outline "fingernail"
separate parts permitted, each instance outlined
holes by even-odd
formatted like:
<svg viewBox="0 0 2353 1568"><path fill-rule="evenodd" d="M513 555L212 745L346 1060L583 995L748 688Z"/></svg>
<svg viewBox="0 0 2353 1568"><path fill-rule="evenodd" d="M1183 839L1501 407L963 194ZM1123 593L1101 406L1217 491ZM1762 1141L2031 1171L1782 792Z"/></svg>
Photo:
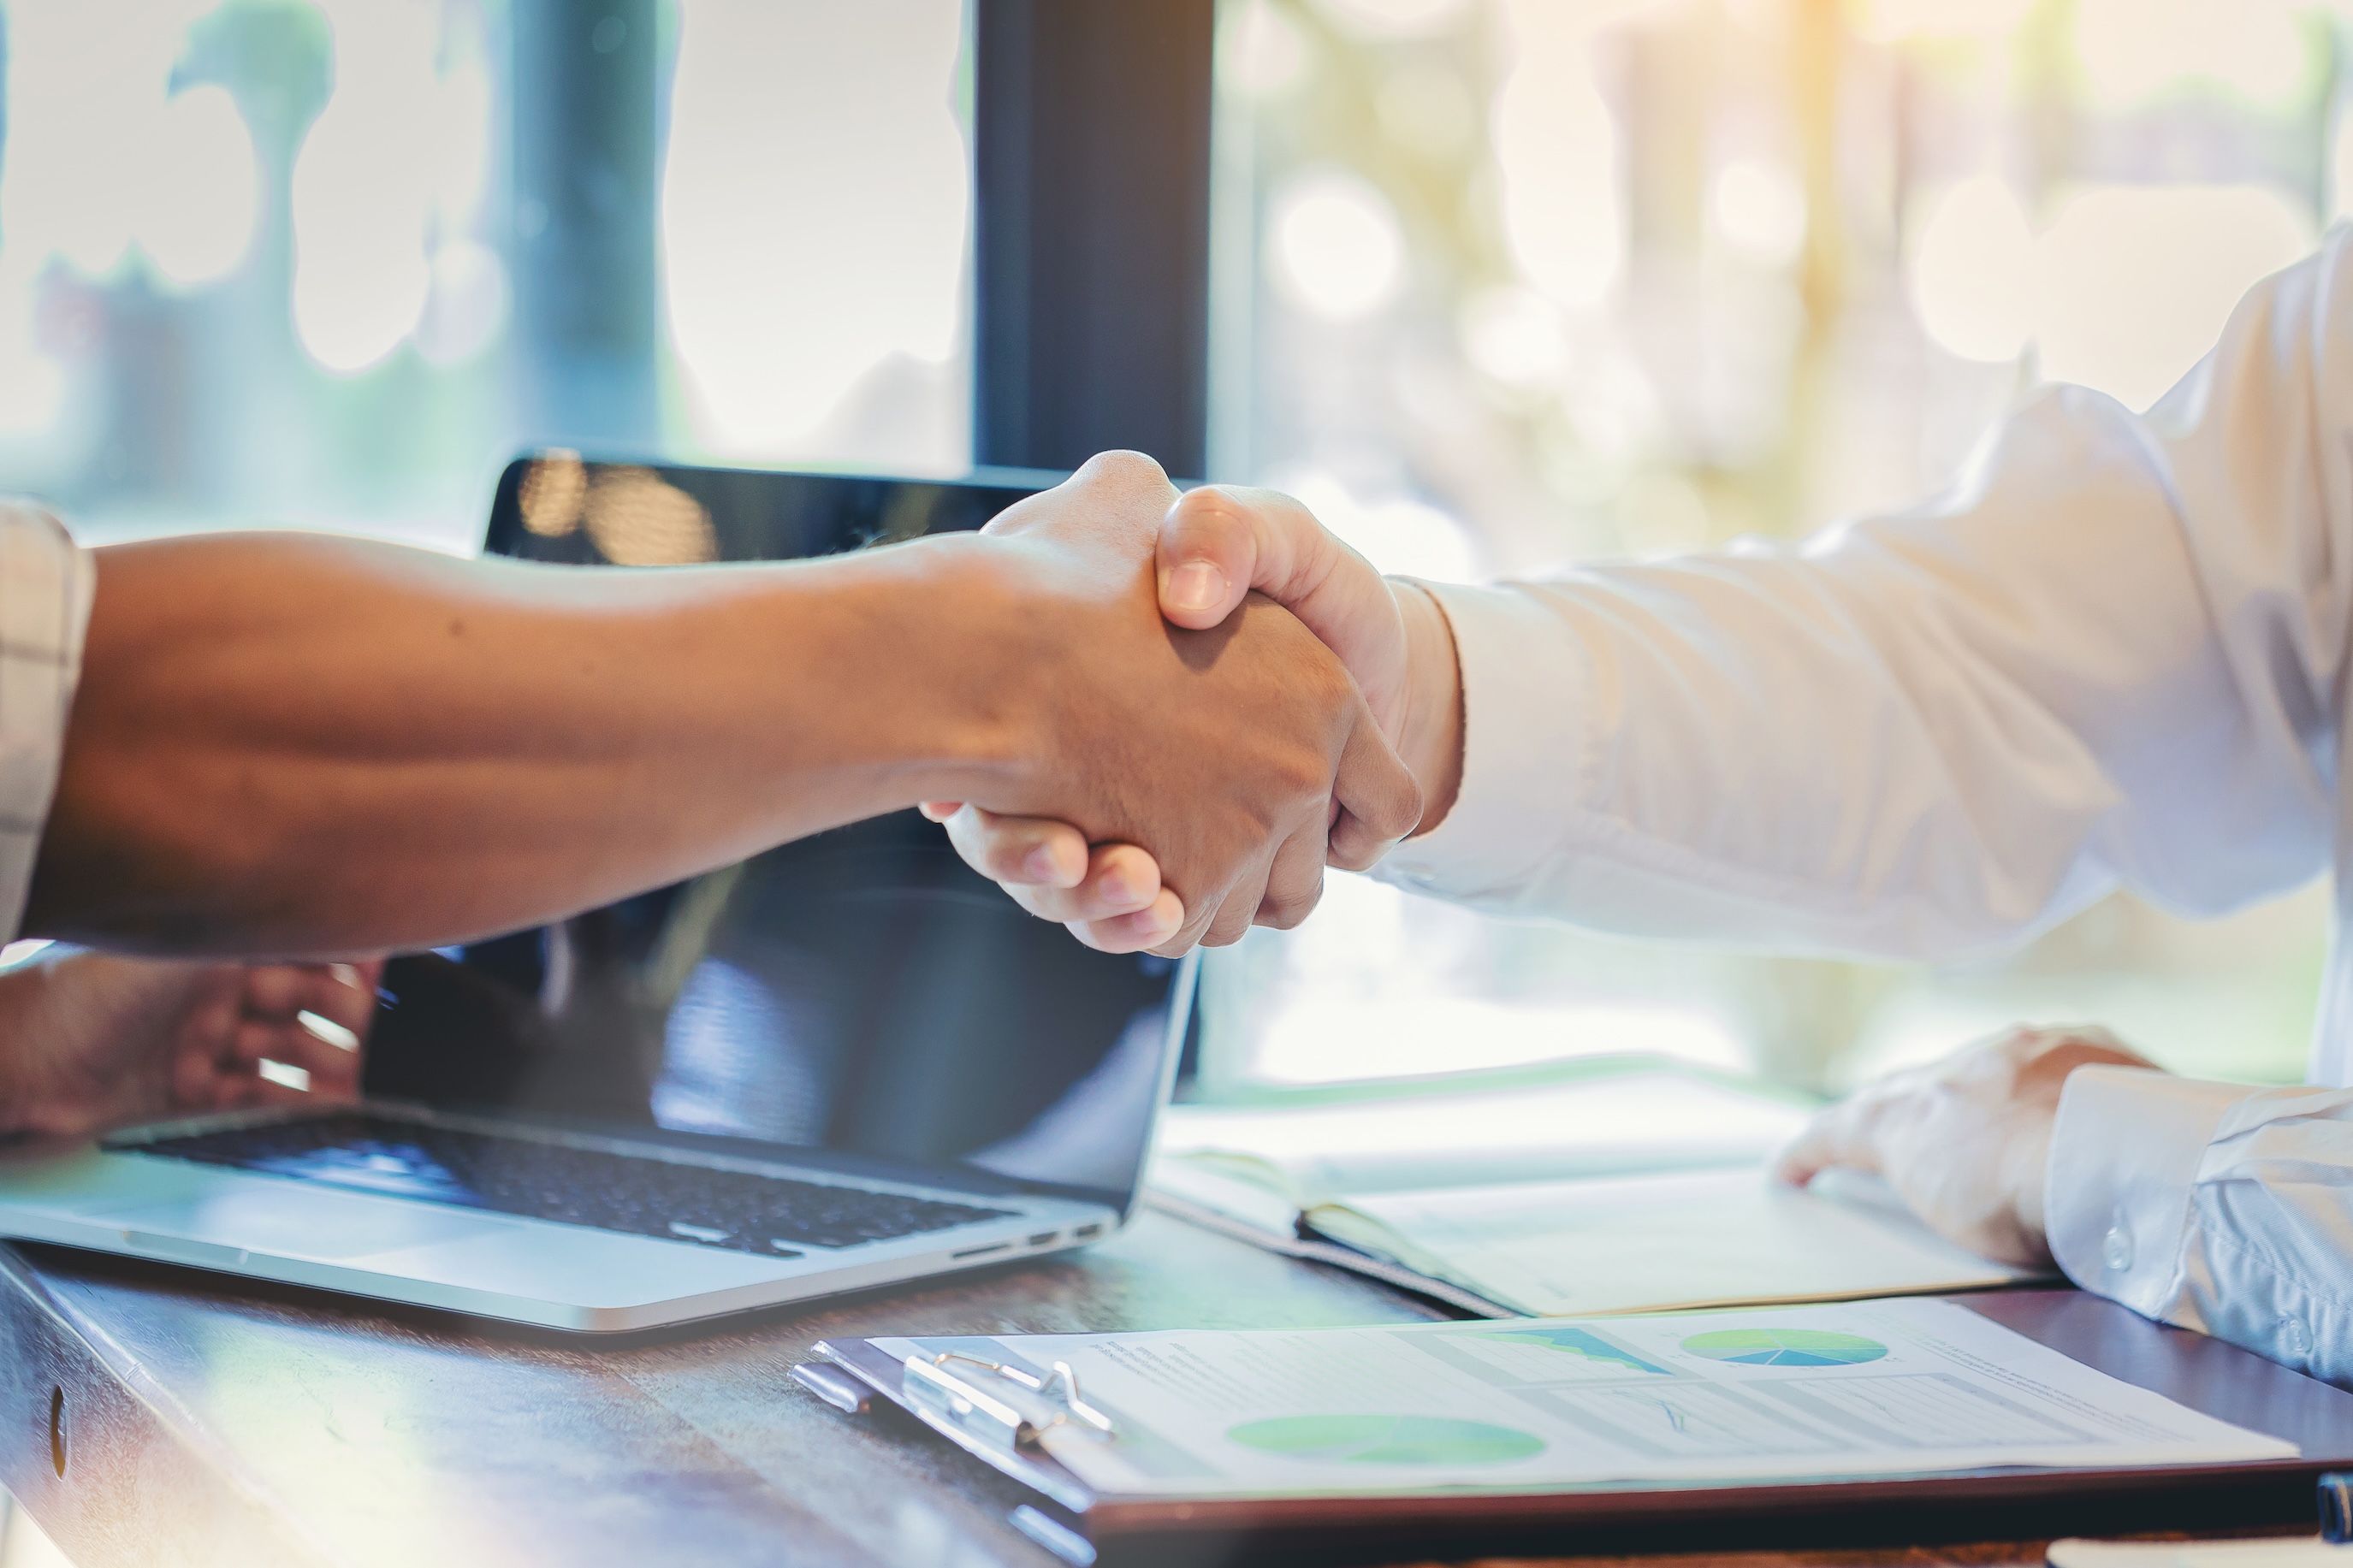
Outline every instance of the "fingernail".
<svg viewBox="0 0 2353 1568"><path fill-rule="evenodd" d="M1105 873L1098 884L1098 894L1107 902L1131 902L1136 894L1134 885L1124 870L1114 869Z"/></svg>
<svg viewBox="0 0 2353 1568"><path fill-rule="evenodd" d="M1228 592L1228 581L1222 570L1210 562L1198 561L1180 565L1171 570L1166 596L1171 608L1188 612L1209 611L1221 605Z"/></svg>
<svg viewBox="0 0 2353 1568"><path fill-rule="evenodd" d="M1051 845L1039 845L1028 853L1023 863L1024 877L1032 884L1053 885L1060 881L1058 858Z"/></svg>

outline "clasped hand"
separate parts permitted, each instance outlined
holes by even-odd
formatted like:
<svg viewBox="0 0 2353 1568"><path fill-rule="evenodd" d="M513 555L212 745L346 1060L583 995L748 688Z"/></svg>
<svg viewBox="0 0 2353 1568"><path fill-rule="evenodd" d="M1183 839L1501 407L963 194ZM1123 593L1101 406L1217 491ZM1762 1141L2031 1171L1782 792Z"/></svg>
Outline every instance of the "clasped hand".
<svg viewBox="0 0 2353 1568"><path fill-rule="evenodd" d="M1410 773L1411 812L1352 824L1339 812L1327 863L1346 869L1366 869L1400 837L1434 826L1450 808L1461 773L1460 692L1452 639L1435 599L1411 582L1388 580L1290 499L1271 491L1211 487L1190 491L1152 517L1150 584L1168 625L1201 636L1247 619L1254 605L1286 610L1351 676L1377 732L1356 765L1367 773L1394 754ZM1105 952L1179 954L1201 941L1218 946L1236 942L1251 923L1289 929L1315 907L1326 858L1303 829L1286 843L1265 877L1239 883L1210 911L1190 910L1155 856L1134 843L1090 838L1063 820L986 811L967 802L933 801L922 809L945 825L960 855L1034 915L1065 924L1081 942ZM1204 762L1214 769L1244 731L1239 716ZM1301 666L1293 702L1311 702Z"/></svg>

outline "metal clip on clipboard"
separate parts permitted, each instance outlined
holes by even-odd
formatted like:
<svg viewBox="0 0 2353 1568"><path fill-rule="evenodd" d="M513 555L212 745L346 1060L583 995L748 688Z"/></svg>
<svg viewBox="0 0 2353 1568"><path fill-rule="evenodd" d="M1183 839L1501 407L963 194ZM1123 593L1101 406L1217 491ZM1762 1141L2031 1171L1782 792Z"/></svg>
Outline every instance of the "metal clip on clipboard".
<svg viewBox="0 0 2353 1568"><path fill-rule="evenodd" d="M1010 1448L1040 1447L1046 1432L1060 1426L1078 1426L1108 1437L1116 1432L1111 1417L1084 1400L1075 1372L1066 1361L1054 1362L1050 1375L1041 1378L1020 1367L953 1352L943 1352L929 1357L908 1355L902 1364L902 1389L908 1397L975 1436ZM951 1362L975 1370L963 1373L949 1370Z"/></svg>

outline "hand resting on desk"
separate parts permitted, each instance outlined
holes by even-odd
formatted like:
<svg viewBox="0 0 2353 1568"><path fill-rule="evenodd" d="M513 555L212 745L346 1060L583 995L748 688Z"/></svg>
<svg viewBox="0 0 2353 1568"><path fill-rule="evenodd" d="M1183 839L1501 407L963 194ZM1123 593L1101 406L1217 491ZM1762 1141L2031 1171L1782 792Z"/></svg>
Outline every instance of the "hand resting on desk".
<svg viewBox="0 0 2353 1568"><path fill-rule="evenodd" d="M2019 1026L1926 1066L1884 1077L1820 1112L1777 1163L1777 1174L1800 1186L1826 1169L1843 1168L1881 1175L1915 1215L1943 1236L1992 1259L2030 1267L2049 1267L2052 1258L2045 1223L2046 1173L2061 1093L2069 1073L2093 1064L2153 1069L2154 1065L2098 1026Z"/></svg>

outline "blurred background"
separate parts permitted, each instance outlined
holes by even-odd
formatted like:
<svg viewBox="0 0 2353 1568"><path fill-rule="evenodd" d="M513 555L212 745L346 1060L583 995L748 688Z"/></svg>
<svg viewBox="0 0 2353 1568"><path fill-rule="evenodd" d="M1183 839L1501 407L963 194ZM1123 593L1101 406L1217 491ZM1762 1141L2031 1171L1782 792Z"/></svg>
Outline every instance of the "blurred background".
<svg viewBox="0 0 2353 1568"><path fill-rule="evenodd" d="M2066 378L2145 407L2201 353L2246 286L2306 252L2353 199L2348 16L2331 6L2242 0L1220 0L1212 144L1208 477L1287 488L1385 568L1461 581L1599 555L1699 548L1746 533L1793 535L1937 487L2027 385ZM501 463L530 444L946 475L974 454L973 16L950 0L5 0L5 141L0 141L0 487L48 498L93 542L222 526L325 526L470 552ZM2113 897L2016 953L1950 970L1867 966L1641 944L1475 917L1339 876L1313 921L1216 955L1206 985L1199 1092L1211 1096L1645 1051L1826 1089L2017 1020L2099 1019L2178 1068L2265 1081L2300 1073L2326 931L2318 889L2204 925Z"/></svg>

